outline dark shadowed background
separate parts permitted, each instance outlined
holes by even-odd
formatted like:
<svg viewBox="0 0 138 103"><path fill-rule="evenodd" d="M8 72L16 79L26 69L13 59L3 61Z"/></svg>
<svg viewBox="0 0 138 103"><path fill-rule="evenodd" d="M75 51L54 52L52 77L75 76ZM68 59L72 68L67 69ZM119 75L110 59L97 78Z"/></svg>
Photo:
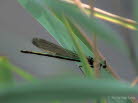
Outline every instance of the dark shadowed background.
<svg viewBox="0 0 138 103"><path fill-rule="evenodd" d="M26 10L21 7L17 0L0 0L0 55L4 56L3 55L8 57L12 63L19 67L20 67L37 77L57 76L58 75L81 75L81 73L78 67L75 63L76 62L65 61L67 60L61 60L53 58L34 55L29 55L20 53L21 48L22 49L29 50L40 51L39 49L32 45L31 41L33 37L38 37L46 39L55 43L57 43L40 24L33 18L31 16ZM99 42L99 47L102 53L106 58L108 62L121 77L126 80L133 80L136 75L133 69L133 67L129 58L118 50L117 49L116 47L113 47L109 44L103 44L103 42ZM96 0L95 2L95 6L99 8L118 15L126 17L132 19L132 1L128 0ZM125 36L128 41L132 39L128 37L132 31L124 28L120 26L106 22L112 26L114 30L118 31L121 35L121 36ZM87 3L89 2L86 0L82 0Z"/></svg>

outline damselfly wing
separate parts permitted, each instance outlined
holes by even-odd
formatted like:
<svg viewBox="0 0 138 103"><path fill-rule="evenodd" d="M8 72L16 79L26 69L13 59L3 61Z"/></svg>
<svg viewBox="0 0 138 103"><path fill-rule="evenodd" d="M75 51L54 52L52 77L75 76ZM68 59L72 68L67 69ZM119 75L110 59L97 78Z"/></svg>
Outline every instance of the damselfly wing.
<svg viewBox="0 0 138 103"><path fill-rule="evenodd" d="M78 59L78 55L76 53L66 49L62 48L62 47L48 41L43 39L37 38L33 38L32 43L37 47L50 54L62 56L71 58Z"/></svg>

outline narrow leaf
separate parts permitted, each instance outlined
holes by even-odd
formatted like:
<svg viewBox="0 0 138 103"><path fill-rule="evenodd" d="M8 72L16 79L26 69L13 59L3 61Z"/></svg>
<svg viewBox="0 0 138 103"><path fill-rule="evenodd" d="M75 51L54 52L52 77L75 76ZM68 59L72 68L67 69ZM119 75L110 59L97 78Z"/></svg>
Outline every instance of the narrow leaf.
<svg viewBox="0 0 138 103"><path fill-rule="evenodd" d="M130 84L128 83L110 80L94 80L87 78L67 78L63 77L65 78L55 78L41 81L31 82L33 83L20 84L13 86L10 88L0 88L0 98L1 102L6 103L34 103L50 101L57 100L62 100L66 101L73 100L87 100L99 98L103 97L114 96L112 97L119 96L124 96L126 97L132 95L130 96L138 95L138 87L130 87Z"/></svg>

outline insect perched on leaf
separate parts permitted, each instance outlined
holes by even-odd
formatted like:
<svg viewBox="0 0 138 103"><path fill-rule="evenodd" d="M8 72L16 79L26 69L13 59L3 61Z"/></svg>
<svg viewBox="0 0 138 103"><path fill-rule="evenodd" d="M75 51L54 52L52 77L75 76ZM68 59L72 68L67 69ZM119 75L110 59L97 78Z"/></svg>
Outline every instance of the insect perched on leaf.
<svg viewBox="0 0 138 103"><path fill-rule="evenodd" d="M37 38L33 38L32 43L37 47L41 49L47 53L43 53L31 51L21 50L22 53L34 54L39 55L52 57L61 59L68 60L72 61L81 62L78 55L74 52L67 49L62 48L62 47L48 41L43 39ZM94 66L94 60L93 58L89 56L90 57L87 57L88 62L93 69ZM99 70L102 66L102 68L106 68L106 62L105 60L103 64L101 63L100 62L100 66Z"/></svg>

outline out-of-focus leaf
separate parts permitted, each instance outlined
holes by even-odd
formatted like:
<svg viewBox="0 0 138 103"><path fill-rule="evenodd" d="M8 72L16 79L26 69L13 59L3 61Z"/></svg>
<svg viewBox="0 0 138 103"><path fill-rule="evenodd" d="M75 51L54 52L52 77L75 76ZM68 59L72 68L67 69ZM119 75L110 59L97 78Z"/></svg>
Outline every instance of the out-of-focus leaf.
<svg viewBox="0 0 138 103"><path fill-rule="evenodd" d="M130 84L113 80L93 80L89 78L67 78L63 77L65 78L55 78L42 81L23 84L22 85L20 84L13 86L9 88L0 88L0 101L3 103L35 103L47 101L60 100L67 100L65 101L74 100L86 100L96 98L112 96L114 97L117 96L123 96L127 97L129 95L133 95L131 96L138 95L138 87L131 87Z"/></svg>
<svg viewBox="0 0 138 103"><path fill-rule="evenodd" d="M0 57L0 84L4 83L8 83L8 84L13 82L13 76L12 71L8 68L10 68L8 64L8 60L4 57Z"/></svg>
<svg viewBox="0 0 138 103"><path fill-rule="evenodd" d="M20 76L27 80L34 80L34 77L30 74L19 68L13 65L4 57L0 57L0 81L3 82L9 82L13 80L13 76L12 72L15 72L16 73Z"/></svg>

